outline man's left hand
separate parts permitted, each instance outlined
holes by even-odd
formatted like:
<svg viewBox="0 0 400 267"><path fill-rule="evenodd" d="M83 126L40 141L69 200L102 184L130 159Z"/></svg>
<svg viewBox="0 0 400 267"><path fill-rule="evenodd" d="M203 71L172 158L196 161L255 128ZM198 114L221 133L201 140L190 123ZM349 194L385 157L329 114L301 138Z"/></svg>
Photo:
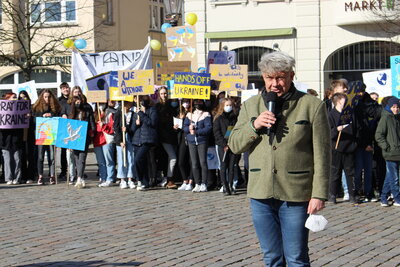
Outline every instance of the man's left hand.
<svg viewBox="0 0 400 267"><path fill-rule="evenodd" d="M309 203L307 213L310 214L314 214L321 210L325 207L325 201L319 199L313 198L309 201Z"/></svg>

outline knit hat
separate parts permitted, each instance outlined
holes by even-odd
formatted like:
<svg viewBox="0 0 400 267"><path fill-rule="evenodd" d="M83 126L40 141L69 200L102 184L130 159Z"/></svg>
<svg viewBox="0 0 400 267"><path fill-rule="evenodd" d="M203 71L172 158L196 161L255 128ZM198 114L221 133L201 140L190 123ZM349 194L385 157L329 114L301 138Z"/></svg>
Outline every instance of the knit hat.
<svg viewBox="0 0 400 267"><path fill-rule="evenodd" d="M391 97L388 101L385 107L385 110L390 111L388 112L392 113L390 109L393 105L396 105L400 107L399 99L395 97Z"/></svg>

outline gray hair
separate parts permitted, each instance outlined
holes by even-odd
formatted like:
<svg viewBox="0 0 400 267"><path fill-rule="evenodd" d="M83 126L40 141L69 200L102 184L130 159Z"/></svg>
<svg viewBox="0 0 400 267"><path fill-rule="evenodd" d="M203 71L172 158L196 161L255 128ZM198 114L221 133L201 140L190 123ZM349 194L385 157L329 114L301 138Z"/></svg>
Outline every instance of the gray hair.
<svg viewBox="0 0 400 267"><path fill-rule="evenodd" d="M288 72L292 72L294 67L295 67L295 59L287 54L282 52L271 52L273 53L265 52L261 57L260 61L258 62L258 66L261 72L263 73L267 73Z"/></svg>

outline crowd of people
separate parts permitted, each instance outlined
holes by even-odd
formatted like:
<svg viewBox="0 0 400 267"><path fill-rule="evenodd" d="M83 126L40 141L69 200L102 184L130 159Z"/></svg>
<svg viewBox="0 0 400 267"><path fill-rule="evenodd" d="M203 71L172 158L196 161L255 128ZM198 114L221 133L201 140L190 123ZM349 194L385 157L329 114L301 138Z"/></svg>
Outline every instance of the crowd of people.
<svg viewBox="0 0 400 267"><path fill-rule="evenodd" d="M226 98L224 93L213 95L210 100L168 99L167 87L160 87L157 92L158 98L155 102L150 96L142 96L135 98L135 102L123 101L112 101L93 105L88 103L80 87L76 86L71 89L67 83L61 83L60 88L61 96L57 99L52 91L47 89L41 91L29 114L30 124L29 129L0 129L1 148L3 152L4 180L9 185L37 182L38 185L56 183L55 149L54 145L35 145L35 117L61 117L89 122L84 151L59 148L61 170L58 176L60 181L65 181L80 188L86 186L85 176L85 168L89 145L93 145L98 167L99 187L107 187L119 184L121 189L135 189L141 191L158 186L185 191L204 192L217 187L227 195L235 194L238 184L245 184L246 179L239 168L240 155L234 155L227 145L229 133L236 121L240 104L240 98ZM221 170L208 170L207 151L210 146L216 148ZM23 91L18 95L11 93L4 96L5 100L29 99L27 92ZM45 177L44 170L45 155L47 155L49 170L49 178Z"/></svg>
<svg viewBox="0 0 400 267"><path fill-rule="evenodd" d="M187 191L202 192L218 187L227 195L234 194L238 183L244 185L247 181L247 153L244 153L245 165L244 173L238 165L242 155L234 154L228 146L229 133L237 122L240 106L240 97L226 97L224 92L217 95L212 95L210 100L168 99L168 91L166 87L159 87L157 102L148 96L140 96L139 103L126 101L122 103L113 101L96 105L89 104L80 87L76 86L71 89L67 83L61 83L60 88L61 96L57 99L51 90L42 90L29 115L30 125L29 129L0 129L4 181L9 185L22 183L55 184L55 148L51 145L35 145L35 117L60 117L88 121L88 131L84 151L61 149L61 170L59 177L78 187L85 187L85 166L89 145L93 144L98 167L99 187L108 187L117 184L123 189L132 188L140 191L157 186ZM363 88L358 94L359 100L352 110L350 124L340 125L340 116L347 102L348 85L346 80L334 80L326 91L324 99L328 113L331 136L332 159L329 181L329 202L336 203L336 199L340 197L352 203L368 202L381 200L382 206L389 206L391 200L394 206L400 206L399 182L398 175L400 155L400 143L398 114L400 105L397 97L386 97L378 105L378 95L375 93L367 94ZM215 147L219 162L219 170L209 170L207 164L207 152L209 147ZM23 91L18 95L9 92L2 98L6 100L30 100L27 92ZM44 178L44 163L46 153L49 169L49 180ZM315 91L309 90L308 94L315 95Z"/></svg>

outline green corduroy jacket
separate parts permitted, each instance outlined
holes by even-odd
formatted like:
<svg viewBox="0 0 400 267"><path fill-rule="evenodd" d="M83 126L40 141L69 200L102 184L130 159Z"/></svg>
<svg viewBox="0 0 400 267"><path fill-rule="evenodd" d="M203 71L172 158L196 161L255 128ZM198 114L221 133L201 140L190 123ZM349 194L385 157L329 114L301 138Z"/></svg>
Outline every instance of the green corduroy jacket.
<svg viewBox="0 0 400 267"><path fill-rule="evenodd" d="M379 121L375 135L375 138L378 144L382 149L382 154L385 160L394 161L400 161L400 122L398 118L399 115L395 115L383 109L380 121Z"/></svg>
<svg viewBox="0 0 400 267"><path fill-rule="evenodd" d="M313 96L295 90L291 98L284 103L282 111L282 119L276 122L276 135L272 138L262 133L256 133L251 126L251 119L256 117L262 112L267 110L261 95L255 96L243 103L237 122L230 136L228 144L233 153L237 154L249 151L249 177L247 193L250 198L259 199L275 198L284 201L301 202L316 198L324 200L328 199L328 188L331 159L330 130L325 103Z"/></svg>

